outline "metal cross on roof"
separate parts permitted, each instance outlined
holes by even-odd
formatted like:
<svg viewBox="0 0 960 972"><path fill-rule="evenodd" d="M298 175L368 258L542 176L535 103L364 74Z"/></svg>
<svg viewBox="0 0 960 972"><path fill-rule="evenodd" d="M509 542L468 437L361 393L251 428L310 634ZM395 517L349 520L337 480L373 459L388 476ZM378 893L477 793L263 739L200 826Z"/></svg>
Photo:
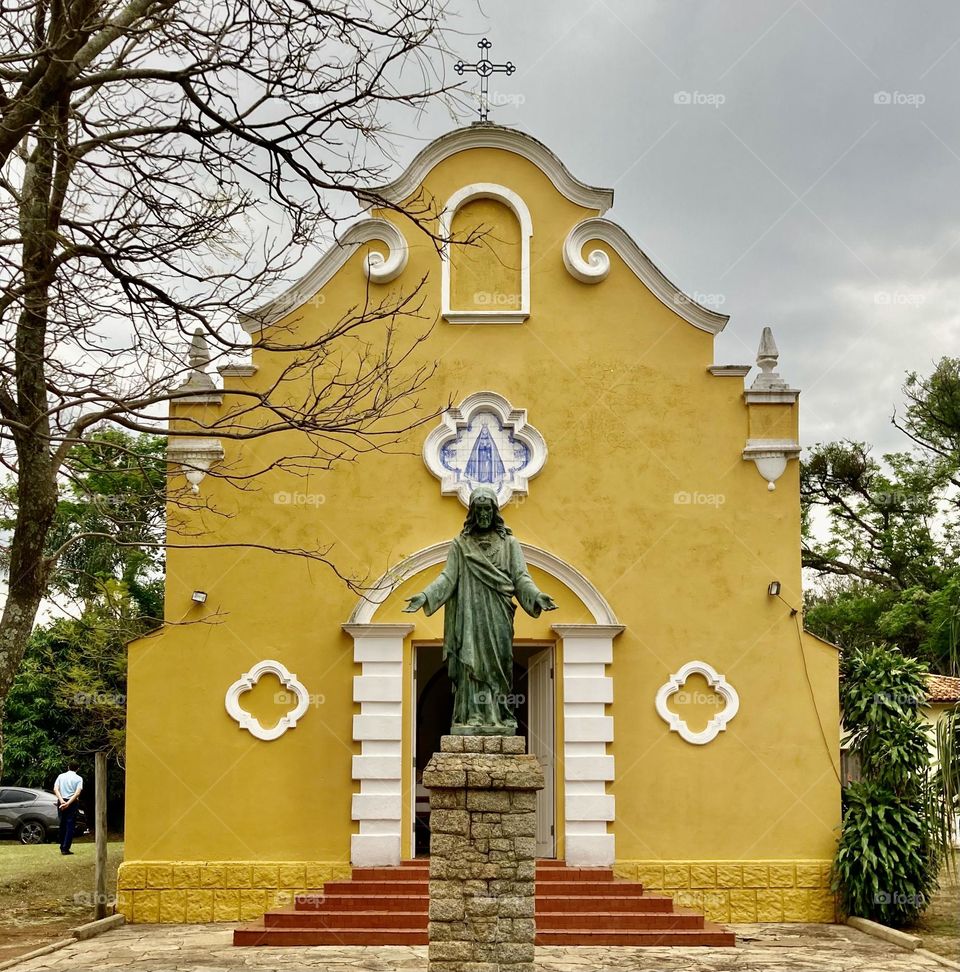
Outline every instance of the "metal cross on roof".
<svg viewBox="0 0 960 972"><path fill-rule="evenodd" d="M508 76L512 75L516 70L516 66L510 61L503 64L496 64L490 61L487 52L492 46L491 42L486 38L482 38L477 45L481 52L481 56L476 64L467 64L461 59L453 67L458 76L468 72L476 72L480 78L480 100L478 110L481 122L486 122L488 118L489 105L488 96L488 78L495 73L502 73Z"/></svg>

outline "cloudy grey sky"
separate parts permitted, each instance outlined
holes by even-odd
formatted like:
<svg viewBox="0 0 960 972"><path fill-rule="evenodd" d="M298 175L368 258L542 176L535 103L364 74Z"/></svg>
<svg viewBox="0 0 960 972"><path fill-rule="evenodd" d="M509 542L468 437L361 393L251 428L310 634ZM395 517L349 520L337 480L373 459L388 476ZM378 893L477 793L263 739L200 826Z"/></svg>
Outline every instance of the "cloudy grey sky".
<svg viewBox="0 0 960 972"><path fill-rule="evenodd" d="M929 371L939 356L960 354L960 5L939 0L918 3L859 0L487 0L479 8L469 0L452 0L457 48L472 62L480 35L491 37L493 60L517 63L513 77L492 79L491 90L503 103L490 119L525 130L550 146L582 181L616 188L612 218L622 224L675 284L732 318L717 342L717 363L752 363L762 325L772 324L781 352L781 374L801 390L803 444L844 437L867 439L881 450L904 448L907 442L888 422L907 370ZM418 142L451 129L450 115L439 104L400 145L403 164L413 157Z"/></svg>

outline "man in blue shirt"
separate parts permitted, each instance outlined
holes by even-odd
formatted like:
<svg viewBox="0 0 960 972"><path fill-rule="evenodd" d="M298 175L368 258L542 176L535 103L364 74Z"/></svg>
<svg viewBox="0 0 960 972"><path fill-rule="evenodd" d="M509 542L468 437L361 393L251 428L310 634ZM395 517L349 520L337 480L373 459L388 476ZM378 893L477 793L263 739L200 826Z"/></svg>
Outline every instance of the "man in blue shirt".
<svg viewBox="0 0 960 972"><path fill-rule="evenodd" d="M74 762L69 762L67 772L59 774L54 784L54 792L58 800L60 845L61 854L68 855L73 853L70 849L74 833L78 809L77 801L82 791L83 783L82 777L76 772L79 766Z"/></svg>

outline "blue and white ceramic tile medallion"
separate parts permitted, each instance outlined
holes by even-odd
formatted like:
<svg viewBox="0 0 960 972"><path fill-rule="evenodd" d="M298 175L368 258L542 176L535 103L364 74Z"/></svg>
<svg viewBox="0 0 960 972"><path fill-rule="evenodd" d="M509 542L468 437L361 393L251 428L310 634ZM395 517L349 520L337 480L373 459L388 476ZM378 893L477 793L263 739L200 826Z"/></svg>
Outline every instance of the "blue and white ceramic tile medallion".
<svg viewBox="0 0 960 972"><path fill-rule="evenodd" d="M528 481L541 471L547 456L546 444L538 431L526 422L526 409L516 409L501 395L488 391L471 394L457 406L446 411L439 426L430 433L425 441L423 454L426 465L440 481L442 495L456 494L466 506L471 490L479 485L490 485L496 490L501 508L515 495L527 495Z"/></svg>

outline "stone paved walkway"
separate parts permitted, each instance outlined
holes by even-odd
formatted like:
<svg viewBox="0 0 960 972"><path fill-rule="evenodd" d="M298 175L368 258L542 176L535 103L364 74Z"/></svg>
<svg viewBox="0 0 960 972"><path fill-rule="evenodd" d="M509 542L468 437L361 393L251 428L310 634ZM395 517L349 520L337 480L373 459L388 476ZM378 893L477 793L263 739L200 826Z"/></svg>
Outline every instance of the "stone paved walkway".
<svg viewBox="0 0 960 972"><path fill-rule="evenodd" d="M629 970L633 972L912 972L945 968L930 959L901 949L842 925L733 925L740 943L736 949L701 948L537 947L536 965L545 972L591 972L595 970ZM426 947L400 947L233 948L230 928L221 924L181 926L130 925L15 966L15 972L91 972L111 969L144 972L232 972L245 969L338 972L418 972L426 970Z"/></svg>

